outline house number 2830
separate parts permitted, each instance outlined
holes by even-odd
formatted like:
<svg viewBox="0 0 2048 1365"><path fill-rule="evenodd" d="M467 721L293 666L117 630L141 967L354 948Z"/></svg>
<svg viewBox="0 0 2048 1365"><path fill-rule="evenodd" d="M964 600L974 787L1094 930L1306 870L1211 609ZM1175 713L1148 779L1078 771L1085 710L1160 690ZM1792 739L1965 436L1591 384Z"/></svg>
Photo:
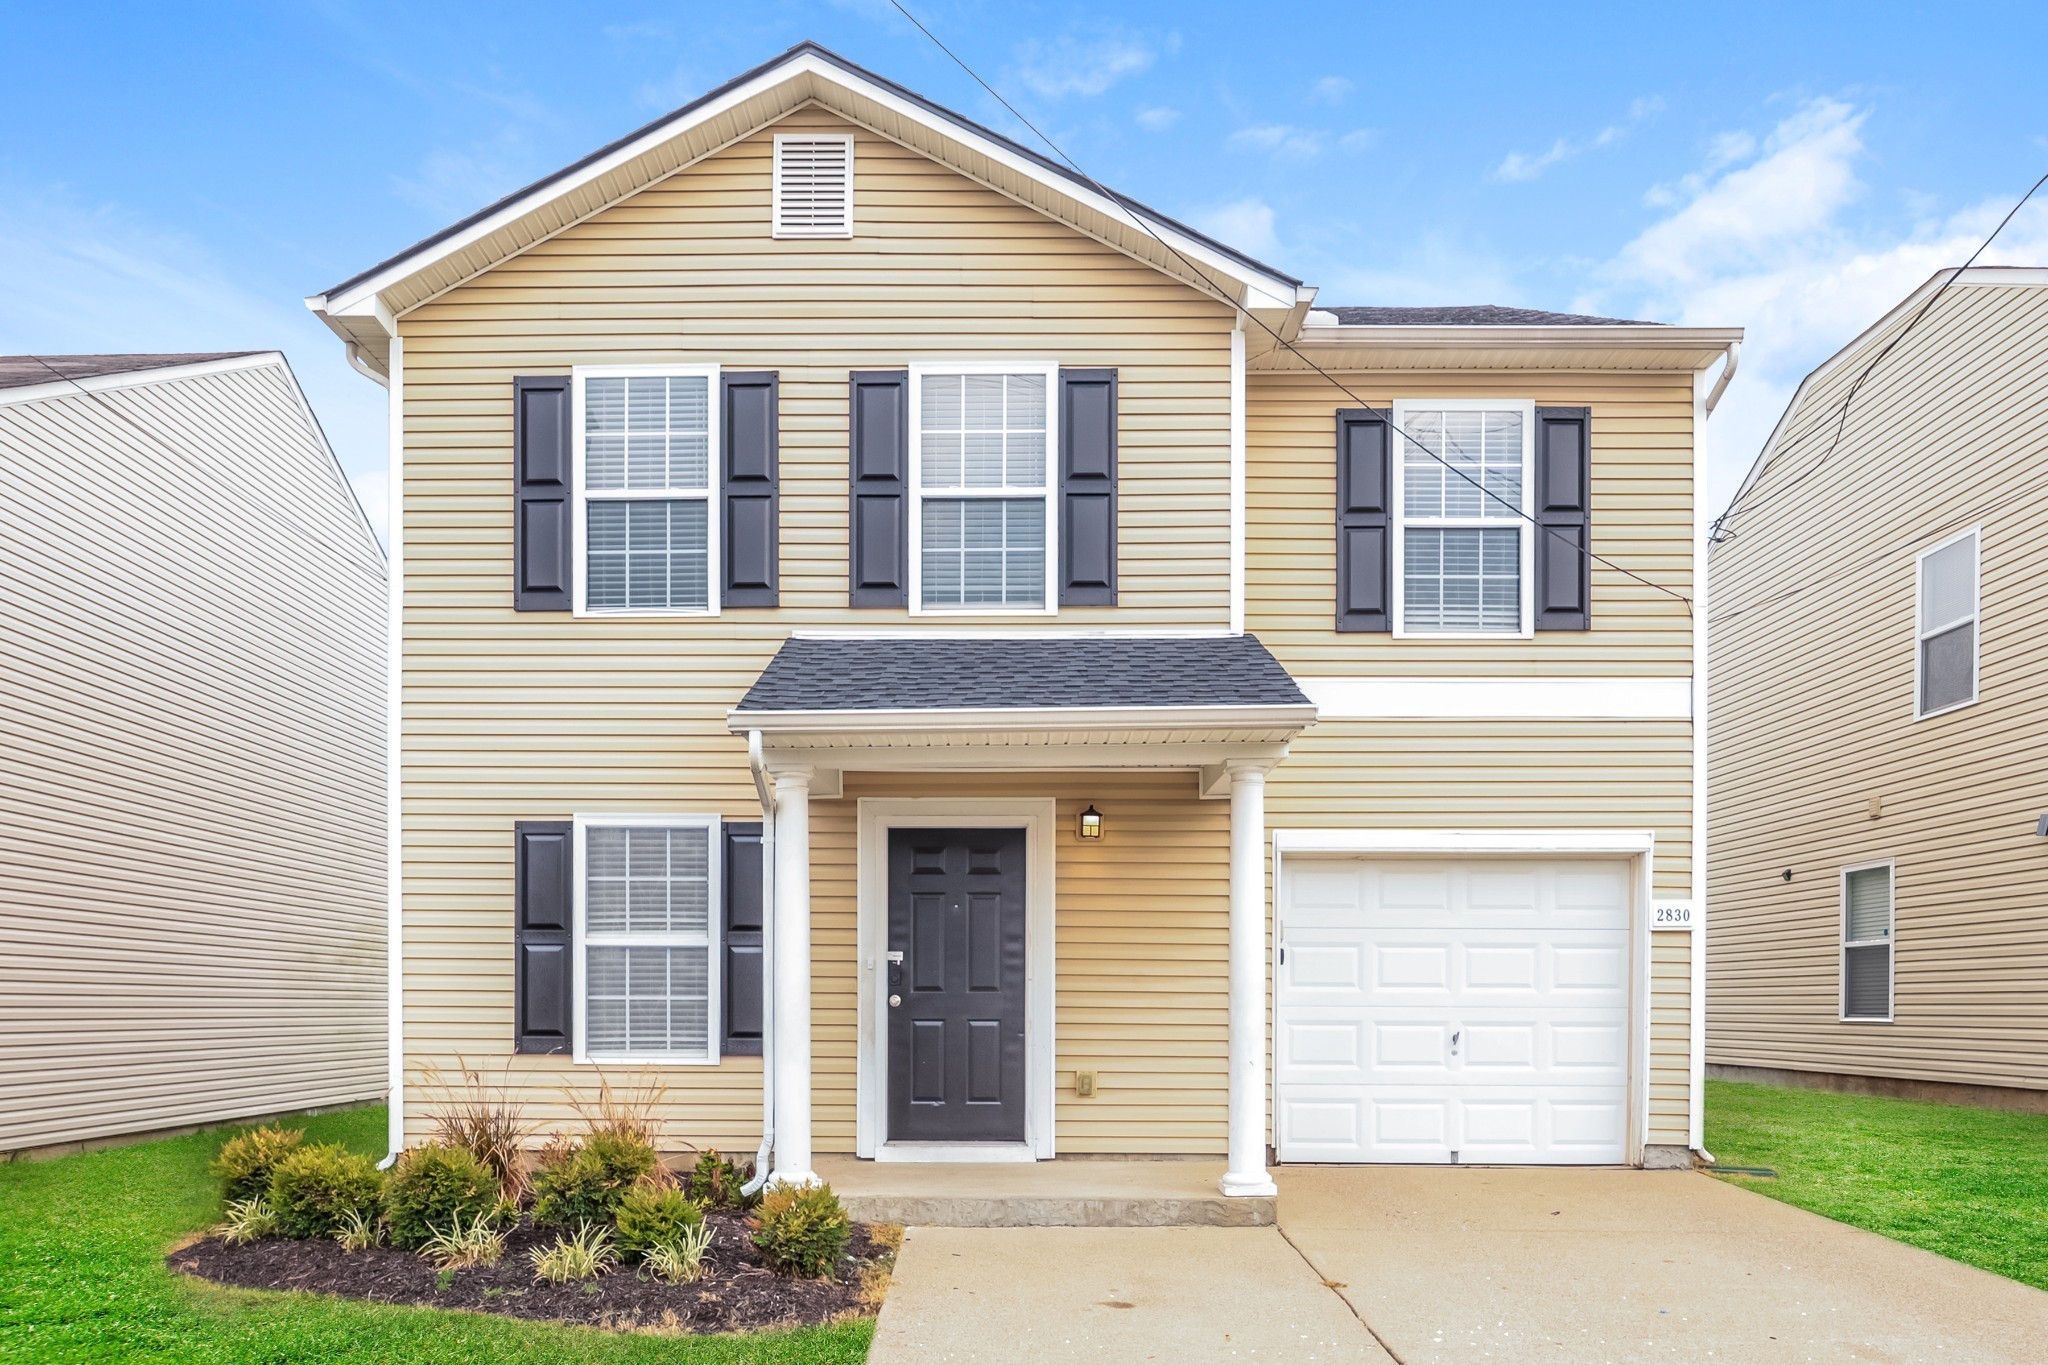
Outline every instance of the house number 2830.
<svg viewBox="0 0 2048 1365"><path fill-rule="evenodd" d="M1689 903L1666 903L1653 905L1651 909L1651 929L1656 930L1689 930L1695 927L1694 907Z"/></svg>

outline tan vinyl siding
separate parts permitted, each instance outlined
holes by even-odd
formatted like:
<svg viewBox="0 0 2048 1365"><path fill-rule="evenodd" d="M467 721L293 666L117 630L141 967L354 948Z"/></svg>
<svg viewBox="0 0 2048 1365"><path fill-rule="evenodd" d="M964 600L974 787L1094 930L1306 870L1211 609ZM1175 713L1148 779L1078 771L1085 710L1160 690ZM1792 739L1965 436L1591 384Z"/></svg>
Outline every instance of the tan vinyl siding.
<svg viewBox="0 0 2048 1365"><path fill-rule="evenodd" d="M735 820L760 818L742 740L725 733L724 716L793 627L901 627L906 612L847 609L847 372L951 357L1026 356L1119 370L1119 606L1036 616L945 618L1016 629L1094 624L1224 627L1228 620L1230 310L1085 237L901 147L811 108L734 145L455 289L403 319L408 593L405 688L407 1041L411 1067L509 1066L544 1122L568 1123L591 1078L559 1058L511 1058L510 823L590 811L715 811ZM514 375L567 371L572 364L674 361L777 370L781 379L781 608L694 621L587 619L511 612L511 389ZM850 241L769 238L769 160L775 131L852 131L855 135L856 232ZM852 1013L827 999L835 954L852 954L851 908L834 932L827 834L835 807L818 802L817 1145L852 1149ZM760 1062L664 1070L679 1137L751 1149L760 1136ZM1125 1135L1173 1150L1222 1124L1221 1102L1208 1120L1163 1119L1156 1137Z"/></svg>
<svg viewBox="0 0 2048 1365"><path fill-rule="evenodd" d="M1653 896L1680 901L1692 895L1693 731L1689 722L1324 720L1301 737L1269 781L1269 821L1275 828L1647 830L1654 834ZM1498 641L1440 641L1335 631L1335 412L1358 403L1319 375L1254 371L1249 377L1246 625L1300 677L1687 677L1692 673L1693 621L1681 602L1595 564L1593 629ZM1688 372L1509 372L1487 375L1433 371L1338 374L1344 386L1375 407L1410 398L1501 397L1592 409L1593 517L1595 552L1682 594L1692 593L1692 375ZM1686 1143L1689 1079L1689 934L1657 934L1652 945L1650 1143Z"/></svg>
<svg viewBox="0 0 2048 1365"><path fill-rule="evenodd" d="M1904 323L1881 327L1803 397L1786 430L1813 433L1782 457L1714 557L1711 833L1710 1062L2006 1087L2048 1088L2048 1005L2039 986L2048 963L2048 910L2041 899L2044 847L2033 828L2047 805L2039 760L2048 723L2048 587L2042 537L2048 506L2048 285L1968 284L1952 288L1862 387L1839 449L1797 486L1790 478L1815 467L1848 384ZM1972 525L1982 527L1979 702L1944 715L1915 720L1916 558L1921 551ZM1838 1022L1841 868L1895 859L1895 1023Z"/></svg>
<svg viewBox="0 0 2048 1365"><path fill-rule="evenodd" d="M383 858L383 559L279 363L103 391L0 405L0 640L0 914L9 924L0 969L0 1150L34 1147L381 1097L385 1089L386 1017Z"/></svg>

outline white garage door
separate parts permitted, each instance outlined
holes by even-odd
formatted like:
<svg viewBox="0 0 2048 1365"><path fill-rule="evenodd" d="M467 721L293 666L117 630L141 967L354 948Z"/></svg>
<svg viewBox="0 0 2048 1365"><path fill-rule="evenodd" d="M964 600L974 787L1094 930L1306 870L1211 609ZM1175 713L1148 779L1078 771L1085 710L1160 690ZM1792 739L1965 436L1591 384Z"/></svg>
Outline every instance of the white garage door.
<svg viewBox="0 0 2048 1365"><path fill-rule="evenodd" d="M1574 1164L1617 1163L1626 1160L1630 865L1624 861L1352 858L1287 858L1280 921L1275 1072L1277 1147L1281 1161Z"/></svg>

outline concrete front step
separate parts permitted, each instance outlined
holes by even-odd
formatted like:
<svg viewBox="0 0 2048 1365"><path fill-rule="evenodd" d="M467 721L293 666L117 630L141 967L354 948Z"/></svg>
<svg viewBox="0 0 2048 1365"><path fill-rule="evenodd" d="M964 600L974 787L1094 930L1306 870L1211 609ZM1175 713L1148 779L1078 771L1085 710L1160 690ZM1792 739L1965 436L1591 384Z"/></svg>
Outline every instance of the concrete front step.
<svg viewBox="0 0 2048 1365"><path fill-rule="evenodd" d="M825 1156L814 1164L856 1220L915 1226L968 1227L1252 1227L1273 1225L1277 1218L1277 1197L1225 1197L1217 1190L1223 1163L1204 1160L1109 1161L1076 1159L1010 1164L879 1162Z"/></svg>

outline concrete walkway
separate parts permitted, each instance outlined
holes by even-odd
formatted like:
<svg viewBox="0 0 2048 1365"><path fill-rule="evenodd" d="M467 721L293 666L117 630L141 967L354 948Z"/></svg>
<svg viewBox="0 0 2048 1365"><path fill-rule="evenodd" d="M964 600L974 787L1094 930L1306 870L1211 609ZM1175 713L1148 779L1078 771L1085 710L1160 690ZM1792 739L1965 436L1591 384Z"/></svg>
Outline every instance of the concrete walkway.
<svg viewBox="0 0 2048 1365"><path fill-rule="evenodd" d="M912 1229L869 1358L876 1365L934 1362L1281 1361L1456 1365L1480 1361L1567 1365L1639 1361L1995 1363L2048 1360L2048 1295L1689 1172L1371 1167L1282 1170L1279 1229L1173 1228Z"/></svg>

